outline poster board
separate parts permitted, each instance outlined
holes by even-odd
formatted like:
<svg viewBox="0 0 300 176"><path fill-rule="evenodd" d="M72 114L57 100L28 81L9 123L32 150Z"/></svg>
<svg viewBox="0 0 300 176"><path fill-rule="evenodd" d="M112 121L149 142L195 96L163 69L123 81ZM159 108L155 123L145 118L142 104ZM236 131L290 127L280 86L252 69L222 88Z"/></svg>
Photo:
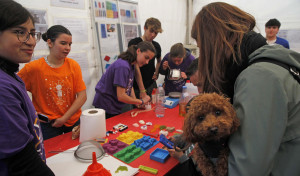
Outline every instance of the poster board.
<svg viewBox="0 0 300 176"><path fill-rule="evenodd" d="M94 18L95 27L98 41L98 46L102 71L103 74L107 68L117 59L119 54L127 49L128 42L133 38L141 36L141 33L139 27L138 6L137 2L126 1L112 0L92 0L93 7L92 11L92 15Z"/></svg>

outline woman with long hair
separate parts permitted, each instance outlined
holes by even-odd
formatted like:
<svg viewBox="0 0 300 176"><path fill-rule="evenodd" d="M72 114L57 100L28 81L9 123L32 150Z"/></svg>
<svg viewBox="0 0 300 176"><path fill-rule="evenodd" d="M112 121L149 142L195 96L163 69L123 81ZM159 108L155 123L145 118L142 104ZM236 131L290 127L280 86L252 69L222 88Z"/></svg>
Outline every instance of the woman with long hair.
<svg viewBox="0 0 300 176"><path fill-rule="evenodd" d="M196 17L192 29L192 37L195 39L200 50L199 63L199 75L204 81L203 86L204 92L215 92L227 95L231 100L241 121L241 125L238 131L230 138L229 145L230 150L229 163L229 175L300 175L299 159L300 155L300 85L297 81L297 73L294 77L289 69L284 68L282 65L286 65L296 73L300 70L300 54L277 45L270 46L266 44L266 39L259 34L253 31L256 24L255 20L253 16L234 6L223 2L216 2L205 5Z"/></svg>

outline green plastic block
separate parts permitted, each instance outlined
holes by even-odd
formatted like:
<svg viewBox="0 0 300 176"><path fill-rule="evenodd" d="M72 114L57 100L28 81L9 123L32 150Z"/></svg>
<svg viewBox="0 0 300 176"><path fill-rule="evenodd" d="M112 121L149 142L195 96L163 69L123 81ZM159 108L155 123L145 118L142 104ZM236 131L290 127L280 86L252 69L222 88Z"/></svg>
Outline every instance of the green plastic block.
<svg viewBox="0 0 300 176"><path fill-rule="evenodd" d="M133 161L137 158L144 154L146 152L144 151L140 148L138 147L137 149L136 145L131 145L118 152L113 155L115 157L125 162L125 163L129 163Z"/></svg>
<svg viewBox="0 0 300 176"><path fill-rule="evenodd" d="M150 173L155 174L157 174L158 170L156 169L141 165L139 167L140 170Z"/></svg>

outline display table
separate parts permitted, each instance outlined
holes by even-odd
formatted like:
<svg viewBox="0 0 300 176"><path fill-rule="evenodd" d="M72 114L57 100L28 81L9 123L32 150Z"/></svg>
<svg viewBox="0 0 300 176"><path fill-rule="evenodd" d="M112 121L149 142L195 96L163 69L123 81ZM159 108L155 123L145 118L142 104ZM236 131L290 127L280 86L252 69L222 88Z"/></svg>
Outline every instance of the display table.
<svg viewBox="0 0 300 176"><path fill-rule="evenodd" d="M141 133L146 132L150 133L151 130L155 124L164 125L168 127L175 127L175 129L182 129L183 122L184 118L179 115L179 107L177 106L172 109L166 109L165 113L165 117L161 118L157 118L153 110L148 111L139 113L136 117L131 117L131 112L140 111L136 109L130 111L106 120L106 131L112 130L114 125L121 123L127 125L128 129L123 132L132 131L136 131ZM132 162L128 164L132 167L137 168L142 165L157 169L158 171L157 175L164 175L175 166L178 164L177 160L171 157L167 159L165 163L161 163L150 159L150 154L157 148L162 148L163 144L159 143L147 151L147 152ZM56 154L54 153L49 153L49 151L60 150L64 151L79 145L79 139L73 140L71 138L71 133L67 133L44 141L45 148L46 152L46 157L48 158ZM154 125L150 126L149 125L147 130L143 130L139 127L143 126L141 124L138 128L133 126L134 123L139 123L140 119L146 122L150 122ZM108 136L108 140L117 138L121 133L111 134ZM136 175L141 176L154 175L143 171L141 171ZM172 135L179 132L174 132L169 134ZM157 130L154 134L158 134L159 130ZM160 138L155 138L158 140ZM77 174L81 175L82 173Z"/></svg>

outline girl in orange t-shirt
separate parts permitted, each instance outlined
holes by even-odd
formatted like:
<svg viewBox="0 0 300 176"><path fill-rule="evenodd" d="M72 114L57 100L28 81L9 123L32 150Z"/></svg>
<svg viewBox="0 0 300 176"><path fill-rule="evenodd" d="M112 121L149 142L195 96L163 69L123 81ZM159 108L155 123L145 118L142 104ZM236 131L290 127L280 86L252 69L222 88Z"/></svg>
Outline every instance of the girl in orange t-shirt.
<svg viewBox="0 0 300 176"><path fill-rule="evenodd" d="M81 106L86 102L86 87L84 82L79 64L75 61L67 57L71 49L72 37L70 31L63 26L59 25L55 25L48 29L48 31L42 35L43 40L47 42L51 53L47 56L31 62L25 65L25 67L17 74L22 78L25 83L27 90L32 93L32 100L37 112L45 115L50 119L50 123L41 121L42 131L45 140L67 132L70 132L75 125L79 124L79 118L81 114Z"/></svg>

